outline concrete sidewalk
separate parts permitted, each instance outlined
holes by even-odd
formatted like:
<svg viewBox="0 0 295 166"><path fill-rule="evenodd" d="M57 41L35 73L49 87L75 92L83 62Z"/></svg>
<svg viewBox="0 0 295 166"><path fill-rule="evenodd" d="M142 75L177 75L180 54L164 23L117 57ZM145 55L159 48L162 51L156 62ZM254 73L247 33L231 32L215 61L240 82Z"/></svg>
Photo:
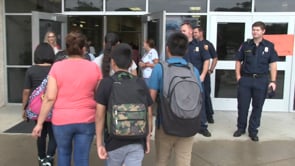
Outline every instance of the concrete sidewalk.
<svg viewBox="0 0 295 166"><path fill-rule="evenodd" d="M208 138L198 135L195 136L195 142L192 154L192 166L291 166L295 166L295 134L294 130L295 122L295 113L283 113L263 112L262 117L262 122L259 131L260 142L252 142L246 134L239 138L234 138L232 135L236 128L236 112L222 111L216 111L215 116L216 123L212 125L209 125L209 129L212 133L212 137ZM36 158L36 147L35 140L28 134L7 134L2 132L21 121L21 106L8 106L0 109L0 166L15 166L28 165L32 166L37 165ZM103 165L103 162L97 158L95 145L94 143L91 151L90 164L94 166ZM155 147L153 146L151 154L146 155L143 166L153 166L155 157Z"/></svg>

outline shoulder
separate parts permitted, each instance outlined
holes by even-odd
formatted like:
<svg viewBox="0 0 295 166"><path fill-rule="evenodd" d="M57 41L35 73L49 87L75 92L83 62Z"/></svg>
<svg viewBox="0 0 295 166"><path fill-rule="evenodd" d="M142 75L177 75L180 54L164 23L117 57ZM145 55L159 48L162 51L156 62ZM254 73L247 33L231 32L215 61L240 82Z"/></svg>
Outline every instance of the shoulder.
<svg viewBox="0 0 295 166"><path fill-rule="evenodd" d="M270 41L265 39L262 40L264 41L262 41L264 45L268 46L272 46L273 48L274 45L275 44Z"/></svg>

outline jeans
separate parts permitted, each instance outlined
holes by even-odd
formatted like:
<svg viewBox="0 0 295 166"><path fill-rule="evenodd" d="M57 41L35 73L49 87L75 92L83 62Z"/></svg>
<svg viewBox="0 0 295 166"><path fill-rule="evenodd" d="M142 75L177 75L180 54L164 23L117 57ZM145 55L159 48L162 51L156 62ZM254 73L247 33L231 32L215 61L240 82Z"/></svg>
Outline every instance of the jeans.
<svg viewBox="0 0 295 166"><path fill-rule="evenodd" d="M85 122L81 124L58 125L53 125L53 129L57 144L58 158L58 166L69 166L71 165L71 161L72 149L73 151L73 157L74 165L77 166L88 166L89 164L89 154L95 131L95 123L91 123L87 124Z"/></svg>
<svg viewBox="0 0 295 166"><path fill-rule="evenodd" d="M144 150L142 145L140 144L131 144L119 148L115 150L109 151L108 154L109 158L106 161L106 165L109 166L122 166L124 163L124 166L140 166L142 165L142 161L144 157Z"/></svg>
<svg viewBox="0 0 295 166"><path fill-rule="evenodd" d="M43 126L41 133L41 136L37 138L37 143L38 155L40 159L44 159L47 155L52 156L56 155L55 154L56 148L56 143L53 132L52 127L52 123L50 122L45 122L44 121ZM49 138L48 140L47 151L46 153L46 146L47 134Z"/></svg>

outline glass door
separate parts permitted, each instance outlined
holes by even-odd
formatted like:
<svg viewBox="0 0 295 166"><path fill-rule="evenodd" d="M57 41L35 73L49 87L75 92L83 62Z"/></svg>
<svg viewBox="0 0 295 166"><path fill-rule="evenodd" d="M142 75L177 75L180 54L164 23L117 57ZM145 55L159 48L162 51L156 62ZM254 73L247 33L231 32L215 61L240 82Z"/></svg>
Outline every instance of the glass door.
<svg viewBox="0 0 295 166"><path fill-rule="evenodd" d="M209 27L207 31L207 39L213 43L216 49L218 56L218 61L215 72L211 76L211 85L212 93L211 91L213 107L216 110L237 110L237 82L235 76L235 62L234 57L241 44L248 38L251 38L251 17L247 16L212 16Z"/></svg>
<svg viewBox="0 0 295 166"><path fill-rule="evenodd" d="M39 43L44 41L44 37L47 31L51 31L55 32L57 40L57 42L61 47L61 49L65 49L65 42L64 40L67 33L67 16L58 14L47 13L41 12L37 12L33 11L32 14L32 54L33 54L36 47ZM32 60L34 59L33 57Z"/></svg>
<svg viewBox="0 0 295 166"><path fill-rule="evenodd" d="M162 12L158 12L152 13L142 16L142 25L143 23L142 30L143 34L142 32L143 38L142 36L143 41L147 40L148 39L153 39L155 42L156 48L159 54L160 59L163 60L165 59L165 53L166 33L166 11L160 11Z"/></svg>
<svg viewBox="0 0 295 166"><path fill-rule="evenodd" d="M215 44L219 60L215 72L212 77L211 85L212 89L212 98L214 109L219 110L237 110L237 85L235 75L235 64L234 57L242 42L252 38L251 31L251 27L253 22L261 20L266 23L266 34L294 34L294 20L286 16L264 16L212 16L210 30L210 34L207 34L212 43ZM280 60L278 63L277 89L275 97L271 99L266 99L263 111L276 111L287 112L292 110L293 98L291 93L294 93L294 72L292 75L292 66L293 56L280 56Z"/></svg>

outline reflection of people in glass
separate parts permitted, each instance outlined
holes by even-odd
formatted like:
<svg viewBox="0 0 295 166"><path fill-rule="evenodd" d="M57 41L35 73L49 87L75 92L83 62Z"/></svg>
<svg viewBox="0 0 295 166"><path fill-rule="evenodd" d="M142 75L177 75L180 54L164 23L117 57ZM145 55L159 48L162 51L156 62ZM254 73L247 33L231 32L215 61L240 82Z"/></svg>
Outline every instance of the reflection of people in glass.
<svg viewBox="0 0 295 166"><path fill-rule="evenodd" d="M187 61L191 63L197 68L201 75L200 76L201 81L204 82L206 76L208 72L210 55L207 48L204 47L203 43L200 42L194 39L193 38L193 31L192 27L190 23L183 23L180 29L182 33L186 35L189 41L188 50L185 56L184 57ZM208 130L207 119L205 110L204 106L201 112L201 128L199 132L201 134L206 137L210 137L212 135L211 134Z"/></svg>
<svg viewBox="0 0 295 166"><path fill-rule="evenodd" d="M150 39L145 41L143 47L145 51L144 55L142 57L140 63L139 61L139 65L142 69L142 74L143 78L147 81L151 75L153 68L158 62L159 60L158 54L155 48L155 45L154 40Z"/></svg>
<svg viewBox="0 0 295 166"><path fill-rule="evenodd" d="M54 50L55 55L59 50L60 52L60 46L57 44L56 35L54 32L50 31L49 31L45 34L44 41L44 42L50 44Z"/></svg>
<svg viewBox="0 0 295 166"><path fill-rule="evenodd" d="M205 108L208 122L210 123L214 123L213 115L214 113L211 99L210 95L211 91L211 85L210 74L212 74L216 66L218 60L217 55L217 54L213 45L211 42L205 39L204 38L204 30L200 27L198 26L193 29L193 35L195 39L203 43L205 49L208 49L210 56L212 60L211 64L209 64L209 69L204 81L205 97Z"/></svg>
<svg viewBox="0 0 295 166"><path fill-rule="evenodd" d="M232 136L239 137L244 134L247 126L247 122L249 106L252 99L252 110L251 115L249 120L248 133L252 141L259 141L258 135L258 129L260 125L260 122L263 105L269 89L276 90L277 65L276 61L278 61L278 56L274 48L274 44L267 40L263 39L263 36L265 32L265 24L262 22L255 22L252 26L252 33L253 39L247 41L242 44L238 52L235 57L236 63L235 69L236 73L236 78L238 82L238 112L237 129ZM270 82L269 79L269 72L270 74Z"/></svg>

